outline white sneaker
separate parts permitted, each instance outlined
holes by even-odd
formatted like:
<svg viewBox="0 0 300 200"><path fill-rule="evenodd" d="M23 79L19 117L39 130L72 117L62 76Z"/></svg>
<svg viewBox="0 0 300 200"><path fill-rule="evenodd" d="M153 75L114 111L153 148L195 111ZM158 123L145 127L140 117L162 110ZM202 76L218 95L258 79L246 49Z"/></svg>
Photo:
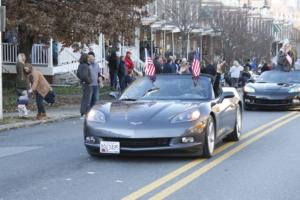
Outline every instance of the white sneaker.
<svg viewBox="0 0 300 200"><path fill-rule="evenodd" d="M86 119L85 118L85 115L84 115L79 118L82 120Z"/></svg>

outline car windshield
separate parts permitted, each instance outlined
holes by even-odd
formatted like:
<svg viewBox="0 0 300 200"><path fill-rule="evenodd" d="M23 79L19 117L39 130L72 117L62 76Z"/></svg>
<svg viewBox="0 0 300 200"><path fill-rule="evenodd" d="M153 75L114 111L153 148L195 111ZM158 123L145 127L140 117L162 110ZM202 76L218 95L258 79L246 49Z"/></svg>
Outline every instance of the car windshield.
<svg viewBox="0 0 300 200"><path fill-rule="evenodd" d="M262 73L262 75L258 78L257 82L266 83L300 83L300 71L283 72L281 71L270 71Z"/></svg>
<svg viewBox="0 0 300 200"><path fill-rule="evenodd" d="M120 100L206 100L211 99L212 95L212 85L208 77L200 77L195 87L191 76L183 75L162 75L157 77L153 83L148 77L144 77L136 81L124 92L120 98Z"/></svg>

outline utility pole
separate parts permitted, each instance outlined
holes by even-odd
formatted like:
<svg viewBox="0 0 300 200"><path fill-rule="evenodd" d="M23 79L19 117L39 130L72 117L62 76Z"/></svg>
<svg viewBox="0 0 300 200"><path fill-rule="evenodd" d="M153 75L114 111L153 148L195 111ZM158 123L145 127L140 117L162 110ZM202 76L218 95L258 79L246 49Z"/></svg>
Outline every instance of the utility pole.
<svg viewBox="0 0 300 200"><path fill-rule="evenodd" d="M0 0L0 12L1 10L0 17L1 17L0 22L1 23L0 26L1 27L0 34L0 120L3 120L3 95L2 77L2 64L3 59L2 48L2 32L4 28L5 30L5 17L6 19L5 12L5 7L2 7L2 0Z"/></svg>

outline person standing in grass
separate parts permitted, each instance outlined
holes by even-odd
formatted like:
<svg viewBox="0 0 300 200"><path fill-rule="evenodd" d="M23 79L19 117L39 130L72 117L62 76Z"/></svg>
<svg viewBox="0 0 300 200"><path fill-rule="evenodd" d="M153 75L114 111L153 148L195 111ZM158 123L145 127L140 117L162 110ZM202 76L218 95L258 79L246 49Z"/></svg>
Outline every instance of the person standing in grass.
<svg viewBox="0 0 300 200"><path fill-rule="evenodd" d="M117 84L117 79L118 63L118 57L115 51L113 51L110 56L109 59L108 63L110 78L110 82L111 90L116 90Z"/></svg>
<svg viewBox="0 0 300 200"><path fill-rule="evenodd" d="M92 89L91 93L91 98L90 107L92 108L96 103L99 99L99 86L101 75L100 71L100 67L98 63L95 62L95 53L93 52L89 52L88 55L88 60L91 74L91 78L92 82L91 85Z"/></svg>
<svg viewBox="0 0 300 200"><path fill-rule="evenodd" d="M92 96L92 85L91 87L92 82L91 71L89 65L90 65L88 61L88 54L84 53L85 54L82 54L79 63L80 61L77 72L77 76L80 80L82 88L82 95L80 111L82 119L83 119L90 109L91 100Z"/></svg>
<svg viewBox="0 0 300 200"><path fill-rule="evenodd" d="M20 96L23 92L23 91L28 89L29 86L27 78L25 72L24 74L24 70L26 59L26 58L25 54L21 53L18 56L18 58L16 66L16 88L18 96Z"/></svg>
<svg viewBox="0 0 300 200"><path fill-rule="evenodd" d="M126 85L125 80L126 82L126 73L125 58L126 57L122 56L121 55L120 60L118 67L118 76L121 93L122 92L125 90Z"/></svg>

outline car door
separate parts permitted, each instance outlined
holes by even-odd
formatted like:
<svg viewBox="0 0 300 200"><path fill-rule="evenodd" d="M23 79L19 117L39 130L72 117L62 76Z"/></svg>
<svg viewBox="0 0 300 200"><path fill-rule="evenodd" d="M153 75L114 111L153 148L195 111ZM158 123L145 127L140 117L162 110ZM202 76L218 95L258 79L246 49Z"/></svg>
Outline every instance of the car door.
<svg viewBox="0 0 300 200"><path fill-rule="evenodd" d="M234 128L236 107L233 99L229 98L231 99L225 98L223 100L222 93L217 99L216 97L216 102L212 109L218 115L219 125L218 136L220 136L229 132L230 131L232 131L233 126Z"/></svg>

